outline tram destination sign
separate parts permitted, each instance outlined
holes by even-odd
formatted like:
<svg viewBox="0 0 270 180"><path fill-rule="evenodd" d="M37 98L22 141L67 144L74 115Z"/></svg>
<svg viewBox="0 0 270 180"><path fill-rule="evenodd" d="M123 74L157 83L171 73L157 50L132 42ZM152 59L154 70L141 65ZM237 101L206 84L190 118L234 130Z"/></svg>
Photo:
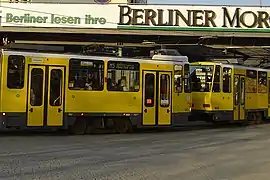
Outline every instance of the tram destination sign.
<svg viewBox="0 0 270 180"><path fill-rule="evenodd" d="M128 29L171 30L196 30L227 31L255 31L270 32L270 8L266 7L262 8L258 7L236 7L214 6L177 6L173 5L159 6L148 5L144 6L140 5L119 5L119 17L118 28L124 29Z"/></svg>

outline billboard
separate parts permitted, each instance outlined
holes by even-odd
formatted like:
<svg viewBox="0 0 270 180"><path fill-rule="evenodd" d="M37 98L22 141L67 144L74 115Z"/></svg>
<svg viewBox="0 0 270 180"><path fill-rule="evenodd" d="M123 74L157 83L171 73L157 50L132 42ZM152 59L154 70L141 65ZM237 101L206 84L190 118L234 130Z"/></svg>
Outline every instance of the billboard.
<svg viewBox="0 0 270 180"><path fill-rule="evenodd" d="M1 26L10 26L33 27L55 27L78 28L117 28L118 17L116 14L118 11L118 6L108 4L104 5L94 4L32 4L10 3L2 3Z"/></svg>
<svg viewBox="0 0 270 180"><path fill-rule="evenodd" d="M233 30L252 31L263 31L270 32L269 29L270 26L269 17L270 8L268 7L260 8L262 7L236 7L214 6L175 6L164 5L160 6L146 5L119 5L119 17L118 28L129 29L168 30L200 30L204 31L208 30L215 31L229 31Z"/></svg>
<svg viewBox="0 0 270 180"><path fill-rule="evenodd" d="M74 28L99 28L145 30L180 31L222 31L269 32L270 26L270 7L239 7L217 6L201 6L167 5L139 5L117 4L33 4L11 3L2 3L1 26L41 27L51 27Z"/></svg>

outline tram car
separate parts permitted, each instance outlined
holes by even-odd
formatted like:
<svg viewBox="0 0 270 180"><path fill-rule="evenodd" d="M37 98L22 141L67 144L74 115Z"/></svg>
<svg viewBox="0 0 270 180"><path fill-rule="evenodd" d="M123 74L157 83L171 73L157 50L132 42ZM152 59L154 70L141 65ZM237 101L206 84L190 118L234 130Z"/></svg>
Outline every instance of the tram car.
<svg viewBox="0 0 270 180"><path fill-rule="evenodd" d="M9 49L2 49L1 54L0 71L0 78L1 82L0 89L0 128L3 129L68 129L75 134L82 134L100 129L112 129L116 132L123 133L131 131L134 127L138 128L149 127L168 127L180 125L188 121L188 117L191 110L191 97L189 75L189 64L187 56L172 56L156 54L150 59L145 59L98 56L74 55L69 54L37 52Z"/></svg>
<svg viewBox="0 0 270 180"><path fill-rule="evenodd" d="M256 68L240 65L216 63L217 62L195 62L190 64L190 69L192 96L192 107L190 119L193 120L201 120L215 123L238 122L245 123L251 121L255 123L260 123L264 120L270 118L270 104L269 93L270 71L266 69Z"/></svg>

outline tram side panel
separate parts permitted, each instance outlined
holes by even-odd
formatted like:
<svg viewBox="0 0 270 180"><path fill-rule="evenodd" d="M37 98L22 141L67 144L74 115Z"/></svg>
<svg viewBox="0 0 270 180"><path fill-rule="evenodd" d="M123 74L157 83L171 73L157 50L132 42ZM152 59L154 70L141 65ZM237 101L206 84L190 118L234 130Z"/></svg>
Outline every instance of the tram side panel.
<svg viewBox="0 0 270 180"><path fill-rule="evenodd" d="M174 126L187 124L189 119L191 108L192 99L191 95L189 71L189 64L182 63L182 64L179 63L174 65L174 77L173 75L174 80L173 97L173 106L172 125Z"/></svg>
<svg viewBox="0 0 270 180"><path fill-rule="evenodd" d="M26 125L26 112L27 88L27 82L28 80L27 75L28 69L27 64L28 58L21 55L12 55L8 56L8 54L3 53L1 63L2 61L1 72L1 118L2 122L1 123L2 127L5 128L9 126L17 126L21 127Z"/></svg>
<svg viewBox="0 0 270 180"><path fill-rule="evenodd" d="M173 104L172 94L173 78L172 69L173 71L173 63L158 61L153 61L149 63L141 63L142 83L142 102L141 100L142 108L141 110L142 114L141 119L139 123L137 123L137 127L153 127L172 126L172 116L174 112L172 108Z"/></svg>
<svg viewBox="0 0 270 180"><path fill-rule="evenodd" d="M209 113L207 112L211 112L211 105L210 107L211 101L211 97L209 85L209 81L207 81L208 78L212 79L212 75L214 67L214 65L207 63L200 62L190 63L191 88L192 92L191 94L192 96L192 106L190 120L193 121L208 121Z"/></svg>
<svg viewBox="0 0 270 180"><path fill-rule="evenodd" d="M252 120L259 120L263 119L267 117L268 108L267 95L268 97L267 82L267 72L264 70L258 70L253 68L251 69L247 69L246 72L246 86L245 90L246 98L245 97L246 104L245 102L246 115L247 119Z"/></svg>
<svg viewBox="0 0 270 180"><path fill-rule="evenodd" d="M3 59L1 77L1 95L2 99L1 104L2 119L4 122L3 128L8 128L12 127L25 128L53 126L63 126L64 95L65 63L64 65L65 60L56 58L48 58L44 56L38 57L24 54L23 52L8 51L4 52Z"/></svg>
<svg viewBox="0 0 270 180"><path fill-rule="evenodd" d="M233 103L232 101L233 115L233 119L234 121L245 120L246 118L246 103L247 105L246 98L246 93L245 89L246 85L246 68L244 67L233 66L232 85L232 95Z"/></svg>
<svg viewBox="0 0 270 180"><path fill-rule="evenodd" d="M270 72L269 69L267 73L268 75L267 83L268 85L268 89L267 93L268 97L267 96L268 106L268 121L270 118Z"/></svg>
<svg viewBox="0 0 270 180"><path fill-rule="evenodd" d="M227 106L231 104L230 102L226 102L226 106L224 101L229 101L229 99L224 97L225 95L228 96L228 94L223 93L221 87L221 69L220 65L216 65L215 63L209 62L198 62L196 63L192 63L191 69L192 87L192 112L191 119L194 121L222 121L229 118L230 112Z"/></svg>
<svg viewBox="0 0 270 180"><path fill-rule="evenodd" d="M249 111L256 110L258 106L257 101L257 95L258 89L257 91L258 86L257 77L258 79L257 70L251 69L247 69L246 72L246 90L245 88L246 96L246 107L247 111Z"/></svg>
<svg viewBox="0 0 270 180"><path fill-rule="evenodd" d="M186 71L185 81L186 85L186 92L180 94L182 99L175 99L173 92L174 81L173 70L173 63L164 61L136 61L130 59L126 61L122 60L112 60L101 62L105 66L97 71L101 72L98 79L105 80L95 84L100 84L101 85L100 89L87 89L84 84L83 87L77 87L76 73L73 72L72 67L81 67L81 62L75 62L79 65L69 65L69 77L68 81L66 110L68 115L68 119L86 119L93 122L101 122L105 120L111 120L130 121L132 125L139 127L157 127L177 125L178 122L175 120L182 121L187 116L190 111L190 94L188 89L189 85L187 81L188 79L188 71ZM97 70L91 69L91 72L95 73ZM92 64L89 62L82 62L85 64ZM104 71L104 77L101 77ZM96 63L95 67L99 67ZM78 68L76 68L77 74L78 72ZM69 63L72 64L72 59ZM92 67L83 67L86 68L91 68Z"/></svg>
<svg viewBox="0 0 270 180"><path fill-rule="evenodd" d="M210 93L210 107L213 114L212 120L215 121L229 121L233 120L233 98L232 94L233 94L232 86L232 82L233 68L230 66L224 66L220 64L215 64L215 68L212 81L212 89Z"/></svg>
<svg viewBox="0 0 270 180"><path fill-rule="evenodd" d="M232 65L226 65L218 63L206 62L201 62L197 63L193 63L192 66L193 89L192 96L192 120L201 120L213 122L238 120L238 114L235 118L234 111L235 107L234 106L234 96L235 92L234 85L234 74L237 73Z"/></svg>
<svg viewBox="0 0 270 180"><path fill-rule="evenodd" d="M140 66L139 62L108 61L77 59L71 59L69 65L67 83L68 81L66 101L66 106L67 116L70 126L76 118L78 121L81 117L82 120L86 119L89 121L95 121L99 124L91 124L95 126L101 126L101 124L109 119L132 117L140 115L141 109L141 101ZM80 83L80 81L83 81L84 77L88 77L88 82Z"/></svg>
<svg viewBox="0 0 270 180"><path fill-rule="evenodd" d="M83 87L76 87L77 80L75 72L74 74L71 66L69 66L69 86L67 89L67 106L66 110L68 114L68 118L72 121L71 119L89 116L88 120L98 122L98 119L122 119L122 121L129 120L134 126L141 127L172 126L172 117L175 117L176 111L172 108L174 101L172 95L173 83L174 79L172 75L173 65L174 64L160 61L158 62L153 61L143 62L132 62L132 60L122 61L109 61L104 62L104 68L99 72L104 72L104 77L98 78L105 81L98 82L101 86L99 90L90 89L86 90L85 84ZM190 110L185 105L186 101L180 102L182 107L188 112ZM75 67L80 67L81 62L77 62L78 66ZM92 70L91 72L98 71L96 70ZM97 63L94 67L98 67Z"/></svg>
<svg viewBox="0 0 270 180"><path fill-rule="evenodd" d="M257 115L258 117L256 118L266 119L268 115L268 93L267 76L267 70L261 69L259 69L258 72L258 77L257 82L258 86L257 97L257 110L261 113Z"/></svg>

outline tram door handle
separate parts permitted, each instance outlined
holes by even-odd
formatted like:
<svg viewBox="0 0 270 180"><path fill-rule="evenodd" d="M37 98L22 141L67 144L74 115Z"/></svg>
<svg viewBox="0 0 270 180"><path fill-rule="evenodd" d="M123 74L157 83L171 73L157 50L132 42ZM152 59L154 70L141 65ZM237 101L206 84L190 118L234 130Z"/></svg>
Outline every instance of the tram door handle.
<svg viewBox="0 0 270 180"><path fill-rule="evenodd" d="M58 108L58 113L62 112L62 109L60 108Z"/></svg>
<svg viewBox="0 0 270 180"><path fill-rule="evenodd" d="M147 109L144 109L144 112L147 113Z"/></svg>
<svg viewBox="0 0 270 180"><path fill-rule="evenodd" d="M32 112L33 112L33 108L30 108L29 111Z"/></svg>
<svg viewBox="0 0 270 180"><path fill-rule="evenodd" d="M171 110L167 109L167 113L171 112L169 111Z"/></svg>

